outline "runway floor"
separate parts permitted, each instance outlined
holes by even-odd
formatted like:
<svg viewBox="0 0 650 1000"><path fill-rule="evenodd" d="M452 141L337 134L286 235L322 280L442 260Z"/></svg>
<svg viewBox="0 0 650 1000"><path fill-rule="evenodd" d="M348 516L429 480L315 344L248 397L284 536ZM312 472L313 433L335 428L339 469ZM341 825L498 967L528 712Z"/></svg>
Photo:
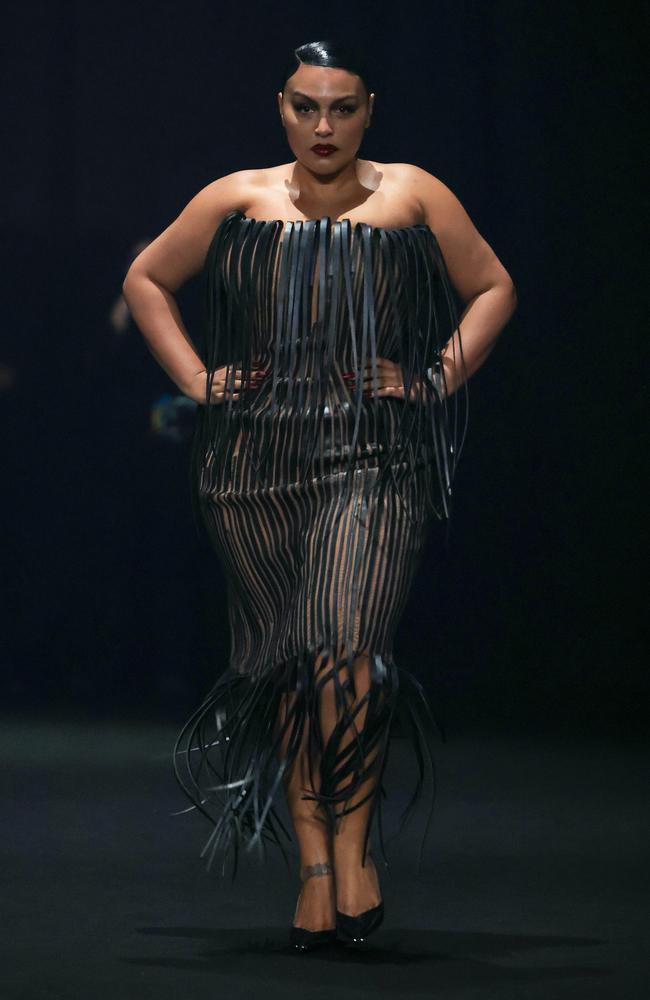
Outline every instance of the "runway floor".
<svg viewBox="0 0 650 1000"><path fill-rule="evenodd" d="M437 749L438 799L423 872L417 876L413 859L418 837L409 830L390 847L391 871L381 873L387 918L362 956L338 947L308 955L291 955L286 941L299 887L297 867L290 877L279 854L265 868L249 854L234 884L207 873L199 853L209 830L199 815L170 816L187 805L170 771L175 725L13 718L2 723L2 768L7 791L2 816L3 873L2 996L6 1000L156 1000L315 998L326 1000L377 997L572 1000L640 1000L650 995L650 967L647 956L648 745L590 738L571 742L562 737L453 736ZM391 766L396 776L407 766L402 741L394 741ZM386 812L394 820L397 798Z"/></svg>

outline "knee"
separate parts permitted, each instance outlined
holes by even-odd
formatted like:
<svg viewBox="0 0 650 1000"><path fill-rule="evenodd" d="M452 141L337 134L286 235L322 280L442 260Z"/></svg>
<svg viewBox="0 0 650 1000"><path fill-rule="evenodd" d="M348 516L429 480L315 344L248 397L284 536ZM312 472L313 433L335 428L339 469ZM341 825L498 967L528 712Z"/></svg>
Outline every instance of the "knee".
<svg viewBox="0 0 650 1000"><path fill-rule="evenodd" d="M321 691L326 697L334 698L336 689L347 691L351 694L358 696L363 694L368 690L370 683L370 653L365 649L358 653L349 661L342 662L335 668L336 658L332 656L316 665L316 677Z"/></svg>

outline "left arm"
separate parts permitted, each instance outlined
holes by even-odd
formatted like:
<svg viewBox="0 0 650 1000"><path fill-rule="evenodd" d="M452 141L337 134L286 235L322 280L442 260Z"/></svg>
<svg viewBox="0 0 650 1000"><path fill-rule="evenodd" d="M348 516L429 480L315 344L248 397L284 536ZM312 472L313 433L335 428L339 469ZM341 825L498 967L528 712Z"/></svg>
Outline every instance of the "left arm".
<svg viewBox="0 0 650 1000"><path fill-rule="evenodd" d="M451 283L466 305L459 319L459 327L452 335L441 353L448 394L452 394L464 381L458 341L461 332L466 381L482 366L495 345L497 339L516 309L518 296L512 279L492 249L478 231L460 202L449 188L432 175L416 166L410 166L412 181L426 222L435 234L444 258Z"/></svg>
<svg viewBox="0 0 650 1000"><path fill-rule="evenodd" d="M403 164L403 180L411 189L412 196L419 204L422 218L436 236L451 284L465 304L458 325L440 353L444 374L447 396L451 395L483 365L517 306L517 294L511 277L492 249L478 231L460 202L450 189L434 176L414 165ZM405 396L404 375L399 364L381 357L377 362L379 373L379 388L370 389L373 383L370 363L363 380L368 394L396 396L401 399ZM420 390L416 380L411 387L410 400L414 402ZM444 386L437 380L438 391L444 392ZM458 341L462 340L462 360Z"/></svg>

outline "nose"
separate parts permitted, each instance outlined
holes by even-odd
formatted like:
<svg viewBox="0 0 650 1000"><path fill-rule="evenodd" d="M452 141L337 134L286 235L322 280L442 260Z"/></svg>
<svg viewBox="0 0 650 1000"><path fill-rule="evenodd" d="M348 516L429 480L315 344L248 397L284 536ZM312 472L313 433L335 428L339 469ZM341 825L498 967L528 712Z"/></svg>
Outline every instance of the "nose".
<svg viewBox="0 0 650 1000"><path fill-rule="evenodd" d="M319 137L331 135L333 131L330 125L326 115L322 115L317 127L315 130L316 133Z"/></svg>

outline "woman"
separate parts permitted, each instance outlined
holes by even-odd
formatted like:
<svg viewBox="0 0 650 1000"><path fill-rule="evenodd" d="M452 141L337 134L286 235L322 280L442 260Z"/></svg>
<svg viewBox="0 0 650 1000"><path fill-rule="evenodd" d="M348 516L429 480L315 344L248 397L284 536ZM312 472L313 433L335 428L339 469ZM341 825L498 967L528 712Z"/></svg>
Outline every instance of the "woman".
<svg viewBox="0 0 650 1000"><path fill-rule="evenodd" d="M380 884L368 847L371 824L376 817L382 850L381 793L390 737L399 725L416 752L416 785L404 818L416 804L433 763L427 742L432 720L422 688L412 675L395 664L391 645L432 520L450 518L453 477L467 423L467 381L486 359L516 305L513 281L448 187L424 170L408 163L376 163L356 156L371 119L375 97L360 58L341 45L318 41L296 48L277 95L279 114L296 161L268 168L237 171L206 186L132 264L122 285L130 310L157 361L184 393L199 404L191 462L194 506L227 575L232 646L230 663L178 737L174 758L177 777L193 803L214 825L203 853L237 856L239 848L290 837L276 812L278 790L283 788L300 852L302 885L291 930L292 944L303 950L339 937L348 943L363 942L384 918ZM205 275L206 315L205 357L200 356L185 329L173 294L199 271ZM454 306L452 284L465 302L461 330Z"/></svg>

